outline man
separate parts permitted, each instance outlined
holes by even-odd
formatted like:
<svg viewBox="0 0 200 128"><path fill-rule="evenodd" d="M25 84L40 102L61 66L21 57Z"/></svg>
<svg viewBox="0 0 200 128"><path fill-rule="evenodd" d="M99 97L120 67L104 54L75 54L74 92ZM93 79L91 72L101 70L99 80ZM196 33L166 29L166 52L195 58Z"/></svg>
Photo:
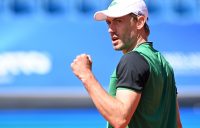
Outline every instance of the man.
<svg viewBox="0 0 200 128"><path fill-rule="evenodd" d="M177 100L177 95L173 71L171 67L161 54L153 48L152 43L147 41L150 33L147 23L148 13L147 8L143 0L113 0L107 10L96 12L94 16L95 20L106 20L108 27L108 31L110 34L112 41L113 49L122 51L124 55L122 57L111 78L109 88L109 93L107 93L96 79L91 69L92 65L92 61L90 56L86 54L83 54L76 57L71 66L74 73L82 82L98 110L108 122L108 128L173 128L182 127L179 114L179 110Z"/></svg>

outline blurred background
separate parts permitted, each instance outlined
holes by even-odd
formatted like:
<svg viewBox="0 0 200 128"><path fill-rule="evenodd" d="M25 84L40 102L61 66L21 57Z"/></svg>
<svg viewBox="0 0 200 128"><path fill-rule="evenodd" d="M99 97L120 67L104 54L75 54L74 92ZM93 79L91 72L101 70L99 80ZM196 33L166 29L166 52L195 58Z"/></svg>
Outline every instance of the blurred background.
<svg viewBox="0 0 200 128"><path fill-rule="evenodd" d="M95 108L88 95L81 83L71 72L70 65L73 60L78 54L84 53L91 54L93 61L93 70L96 77L106 90L108 89L109 78L123 53L113 50L105 22L97 22L93 20L93 15L95 11L107 8L111 0L0 0L0 128L71 128L101 128L106 126L105 121ZM149 10L149 24L151 32L149 40L154 42L154 47L161 51L174 68L180 106L181 117L184 128L196 128L200 126L199 120L200 116L200 49L199 45L200 25L200 0L145 0Z"/></svg>

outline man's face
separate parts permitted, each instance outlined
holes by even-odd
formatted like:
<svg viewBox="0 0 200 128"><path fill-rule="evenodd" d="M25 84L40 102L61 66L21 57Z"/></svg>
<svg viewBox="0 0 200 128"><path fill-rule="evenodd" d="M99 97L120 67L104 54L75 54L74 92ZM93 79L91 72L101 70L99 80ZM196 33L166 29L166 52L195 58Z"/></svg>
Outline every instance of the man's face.
<svg viewBox="0 0 200 128"><path fill-rule="evenodd" d="M124 54L130 51L135 47L137 40L137 34L136 21L131 15L127 15L122 17L116 18L114 18L108 17L106 21L108 25L108 31L110 34L112 41L113 48L116 50L122 50Z"/></svg>

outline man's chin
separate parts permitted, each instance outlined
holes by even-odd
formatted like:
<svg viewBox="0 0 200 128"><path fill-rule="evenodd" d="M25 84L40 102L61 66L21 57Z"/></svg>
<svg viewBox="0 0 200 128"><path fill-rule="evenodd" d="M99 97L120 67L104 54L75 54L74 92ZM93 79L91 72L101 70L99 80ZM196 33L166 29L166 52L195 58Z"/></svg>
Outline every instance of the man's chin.
<svg viewBox="0 0 200 128"><path fill-rule="evenodd" d="M113 46L113 49L116 51L121 51L121 49Z"/></svg>

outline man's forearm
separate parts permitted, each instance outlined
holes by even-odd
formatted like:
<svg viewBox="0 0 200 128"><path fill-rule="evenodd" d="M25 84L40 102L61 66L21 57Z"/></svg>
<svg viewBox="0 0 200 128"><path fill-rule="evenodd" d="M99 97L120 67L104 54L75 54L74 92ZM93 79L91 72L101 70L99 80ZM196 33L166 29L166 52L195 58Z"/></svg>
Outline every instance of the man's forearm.
<svg viewBox="0 0 200 128"><path fill-rule="evenodd" d="M105 118L107 120L114 126L114 125L119 126L127 125L127 121L126 119L127 115L125 113L127 112L124 109L123 103L118 100L114 97L110 96L103 88L100 84L95 78L93 74L91 73L89 77L85 80L83 82L88 93L92 99L95 105L99 111Z"/></svg>

